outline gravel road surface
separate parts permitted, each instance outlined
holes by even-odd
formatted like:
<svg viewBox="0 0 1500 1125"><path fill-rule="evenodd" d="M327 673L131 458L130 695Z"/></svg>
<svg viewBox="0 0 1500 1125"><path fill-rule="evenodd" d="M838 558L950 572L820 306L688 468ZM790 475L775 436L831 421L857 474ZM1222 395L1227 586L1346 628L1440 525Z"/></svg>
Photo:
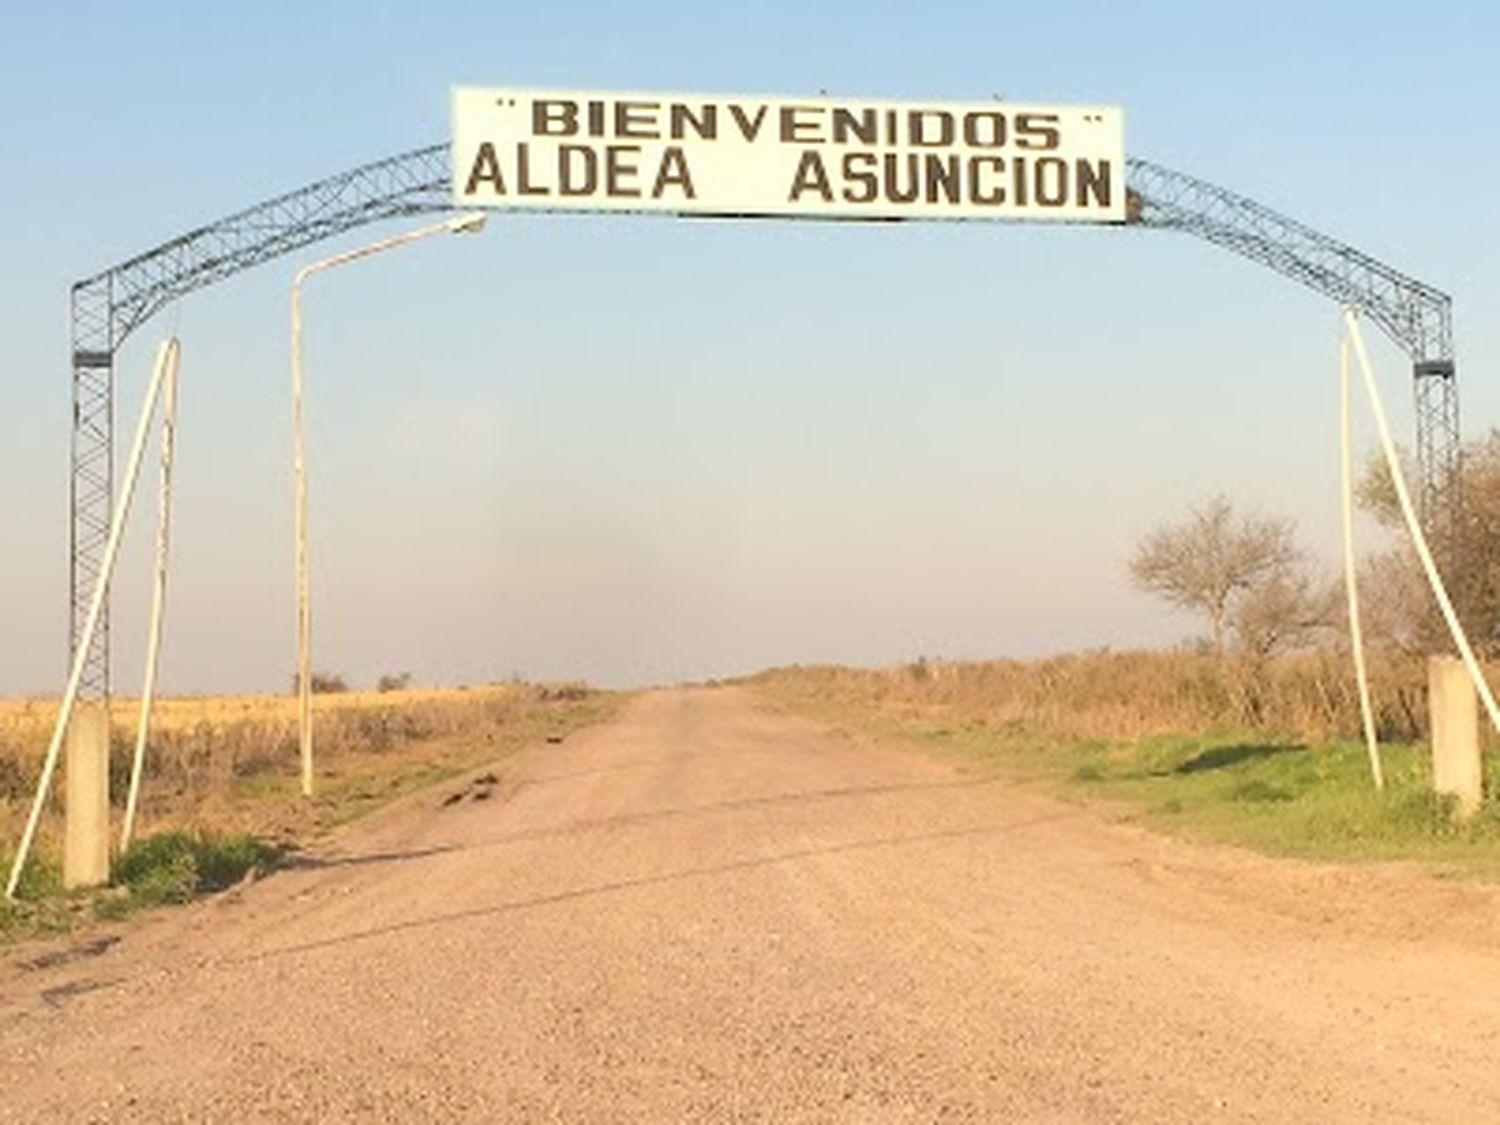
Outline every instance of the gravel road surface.
<svg viewBox="0 0 1500 1125"><path fill-rule="evenodd" d="M205 903L57 944L8 950L0 967L0 1118L17 1121L158 1120L793 1121L1500 1121L1500 897L1492 887L1388 867L1351 869L1267 859L1160 838L1111 813L1048 799L921 753L883 748L784 714L736 688L650 692L611 723L523 753L484 775L439 788L319 846L292 869Z"/></svg>

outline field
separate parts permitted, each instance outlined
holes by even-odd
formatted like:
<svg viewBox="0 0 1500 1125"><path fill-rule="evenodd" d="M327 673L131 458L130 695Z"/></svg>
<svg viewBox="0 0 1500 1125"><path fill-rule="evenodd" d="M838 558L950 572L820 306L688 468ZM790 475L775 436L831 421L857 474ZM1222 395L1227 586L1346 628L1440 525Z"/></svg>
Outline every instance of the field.
<svg viewBox="0 0 1500 1125"><path fill-rule="evenodd" d="M787 709L846 730L961 757L971 766L1078 798L1114 802L1128 815L1174 833L1247 845L1266 852L1336 860L1418 860L1463 872L1500 876L1500 815L1492 802L1468 825L1455 825L1447 806L1432 795L1421 664L1382 661L1376 683L1387 785L1379 793L1373 787L1350 687L1333 654L1298 656L1262 670L1258 683L1245 683L1243 672L1209 657L1184 653L1097 653L1032 662L920 663L890 669L792 668L770 671L748 682Z"/></svg>
<svg viewBox="0 0 1500 1125"><path fill-rule="evenodd" d="M327 694L314 697L317 794L310 802L299 795L296 700L282 696L165 699L155 706L137 829L137 837L174 832L215 839L263 841L288 848L402 795L605 718L619 702L615 696L577 685L503 684L470 689ZM7 867L24 823L56 715L53 700L0 700L0 855ZM117 699L112 703L111 798L117 813L124 801L138 709L134 701ZM27 886L41 893L55 891L61 829L60 768Z"/></svg>

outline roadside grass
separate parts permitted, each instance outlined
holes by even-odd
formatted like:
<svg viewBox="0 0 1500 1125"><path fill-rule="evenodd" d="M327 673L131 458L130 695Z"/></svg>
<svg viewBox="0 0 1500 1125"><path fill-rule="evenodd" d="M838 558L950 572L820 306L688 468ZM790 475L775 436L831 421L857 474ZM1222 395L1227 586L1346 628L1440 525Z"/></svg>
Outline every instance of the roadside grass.
<svg viewBox="0 0 1500 1125"><path fill-rule="evenodd" d="M249 835L226 836L203 830L194 832L167 831L137 841L116 861L112 882L123 893L100 901L98 911L103 917L121 917L140 908L186 903L196 897L229 888L252 874L261 875L272 869L283 850Z"/></svg>
<svg viewBox="0 0 1500 1125"><path fill-rule="evenodd" d="M312 800L300 796L294 702L281 697L168 700L151 739L140 809L143 834L113 865L113 886L89 891L65 892L60 873L61 802L56 795L44 817L38 846L12 902L0 898L0 943L64 932L94 919L115 919L152 907L179 903L229 887L251 872L271 871L280 856L402 797L609 718L626 697L577 685L506 684L440 691L367 693L318 698L317 787ZM0 747L0 877L8 874L55 711L43 701L1 705ZM111 799L122 803L133 733L117 724L112 736ZM129 701L117 702L116 723L134 721Z"/></svg>
<svg viewBox="0 0 1500 1125"><path fill-rule="evenodd" d="M1500 810L1492 799L1468 824L1455 824L1449 804L1431 793L1430 751L1423 742L1382 745L1385 789L1374 789L1364 743L1350 740L1303 740L1235 727L1190 734L1146 733L1124 738L1081 736L1009 716L998 721L971 708L906 698L879 700L863 687L846 693L831 689L828 679L800 680L795 669L750 681L767 698L817 721L856 730L877 741L895 742L959 758L969 770L993 773L1073 799L1107 803L1156 828L1192 838L1235 844L1271 854L1341 862L1412 861L1430 865L1445 873L1500 877ZM1498 791L1494 762L1487 760L1487 793Z"/></svg>
<svg viewBox="0 0 1500 1125"><path fill-rule="evenodd" d="M0 943L16 938L64 933L73 927L79 913L79 905L63 888L61 868L49 857L40 857L26 868L18 885L15 901L0 897ZM14 853L0 852L0 859L8 875Z"/></svg>
<svg viewBox="0 0 1500 1125"><path fill-rule="evenodd" d="M0 899L0 941L66 933L89 919L118 920L148 908L186 903L198 897L229 888L252 874L261 875L273 869L284 848L248 835L224 835L209 830L187 831L173 830L138 839L115 863L110 887L71 892L64 889L60 867L46 856L28 864L17 888L16 901ZM14 854L3 856L7 873Z"/></svg>
<svg viewBox="0 0 1500 1125"><path fill-rule="evenodd" d="M1311 745L1238 731L1196 736L1155 736L1116 744L1074 743L1053 748L1050 783L1060 790L1124 802L1143 811L1148 822L1171 831L1238 844L1271 853L1337 861L1418 861L1456 867L1478 874L1500 875L1500 820L1492 803L1466 824L1455 823L1449 803L1431 793L1430 753L1425 745L1402 744L1381 748L1385 788L1376 790L1363 743L1339 742Z"/></svg>

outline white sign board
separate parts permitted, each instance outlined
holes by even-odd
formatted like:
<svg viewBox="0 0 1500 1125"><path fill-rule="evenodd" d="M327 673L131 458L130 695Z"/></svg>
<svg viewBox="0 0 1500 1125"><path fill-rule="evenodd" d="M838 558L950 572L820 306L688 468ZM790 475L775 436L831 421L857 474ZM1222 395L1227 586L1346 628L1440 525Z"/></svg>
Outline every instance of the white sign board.
<svg viewBox="0 0 1500 1125"><path fill-rule="evenodd" d="M1032 105L997 101L969 103L879 101L853 98L793 98L458 87L453 91L452 154L455 205L463 207L873 219L1030 219L1123 223L1126 209L1122 111L1117 107Z"/></svg>

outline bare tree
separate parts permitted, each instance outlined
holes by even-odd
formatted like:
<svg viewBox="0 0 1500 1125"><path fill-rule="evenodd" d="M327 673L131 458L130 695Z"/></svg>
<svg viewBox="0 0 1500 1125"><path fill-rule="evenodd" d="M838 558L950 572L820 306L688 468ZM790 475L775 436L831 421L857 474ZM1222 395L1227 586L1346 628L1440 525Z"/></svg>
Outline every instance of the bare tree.
<svg viewBox="0 0 1500 1125"><path fill-rule="evenodd" d="M1441 649L1433 646L1443 644L1446 638L1439 639L1436 630L1442 626L1435 618L1434 600L1419 561L1409 545L1401 545L1390 550L1369 555L1360 562L1359 579L1364 635L1371 644L1392 649L1408 656L1418 656Z"/></svg>
<svg viewBox="0 0 1500 1125"><path fill-rule="evenodd" d="M1449 591L1476 647L1488 656L1500 652L1500 429L1491 428L1484 436L1463 445L1457 486L1463 499L1462 551L1460 559L1443 559L1443 542L1431 544L1438 555ZM1370 585L1377 624L1375 635L1412 651L1441 651L1448 646L1447 634L1406 533L1393 482L1383 458L1372 456L1356 492L1361 506L1399 541L1389 552L1368 560L1364 580Z"/></svg>
<svg viewBox="0 0 1500 1125"><path fill-rule="evenodd" d="M1303 616L1308 592L1307 583L1294 573L1299 560L1292 522L1251 513L1237 514L1228 499L1219 495L1194 508L1185 522L1156 528L1139 544L1128 566L1135 585L1183 608L1202 613L1208 620L1212 648L1222 657L1228 653L1231 630L1238 627L1243 642L1275 646L1287 638L1291 622Z"/></svg>
<svg viewBox="0 0 1500 1125"><path fill-rule="evenodd" d="M1256 664L1278 652L1311 646L1340 627L1343 592L1339 582L1316 583L1301 571L1287 568L1273 572L1247 589L1236 599L1233 612L1234 631L1239 654L1250 663Z"/></svg>

